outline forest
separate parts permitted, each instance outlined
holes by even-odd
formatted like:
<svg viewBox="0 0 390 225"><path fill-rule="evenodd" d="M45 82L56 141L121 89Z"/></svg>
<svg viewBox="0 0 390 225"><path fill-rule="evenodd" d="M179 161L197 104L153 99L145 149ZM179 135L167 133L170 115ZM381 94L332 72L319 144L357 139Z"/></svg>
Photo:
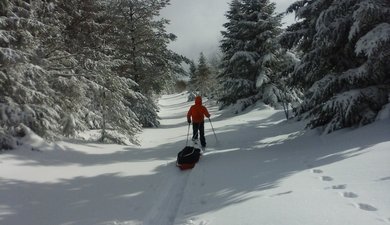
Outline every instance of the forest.
<svg viewBox="0 0 390 225"><path fill-rule="evenodd" d="M0 0L0 149L14 149L18 144L18 138L31 131L50 141L66 137L77 138L80 131L99 130L98 140L105 143L138 144L136 136L144 127L159 127L157 99L163 94L185 91L217 101L221 109L234 104L238 113L260 101L278 109L284 109L287 119L307 120L307 128L319 128L324 134L348 127L359 127L373 122L379 118L390 117L390 1L383 0L299 0L292 3L284 14L275 13L275 3L268 0L232 0L229 4L221 42L216 44L221 49L217 57L208 59L201 53L197 63L171 50L167 46L177 38L175 34L167 32L169 21L160 16L160 11L169 4L168 0ZM298 21L283 29L281 21L284 15L294 13Z"/></svg>

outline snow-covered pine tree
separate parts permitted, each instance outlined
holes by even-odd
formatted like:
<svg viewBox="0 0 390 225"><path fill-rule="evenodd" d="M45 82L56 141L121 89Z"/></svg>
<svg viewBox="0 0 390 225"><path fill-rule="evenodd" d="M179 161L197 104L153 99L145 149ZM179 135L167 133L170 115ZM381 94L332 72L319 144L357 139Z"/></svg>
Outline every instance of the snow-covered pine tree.
<svg viewBox="0 0 390 225"><path fill-rule="evenodd" d="M166 20L149 19L147 22L154 25L148 28L143 27L142 18L138 18L141 23L136 24L138 31L154 31L133 39L128 35L134 31L120 32L124 23L129 21L122 14L118 16L111 10L124 1L88 0L44 0L29 1L1 0L0 31L0 86L1 140L9 140L9 131L20 123L24 123L39 135L55 137L61 134L73 136L77 130L86 129L103 128L101 140L107 140L124 142L120 133L130 138L131 142L136 142L134 135L141 129L140 121L146 124L151 121L154 127L157 123L157 107L150 96L162 90L165 84L170 83L170 75L183 71L179 64L184 58L166 48L169 41L175 39L174 35L165 33ZM146 86L140 85L132 80L132 74L127 70L122 70L124 65L133 63L137 60L142 62L141 69L147 68L148 74L158 74L149 80L153 87L147 87L148 79L138 80ZM151 12L157 17L159 9L169 1L154 1L138 1L146 6L136 13ZM137 49L137 59L127 58L127 53L119 50L134 40L145 45ZM144 72L137 75L146 77ZM153 73L153 68L160 73ZM152 113L144 113L148 109ZM155 42L148 42L150 38ZM152 45L154 50L149 49ZM148 119L143 120L142 116Z"/></svg>
<svg viewBox="0 0 390 225"><path fill-rule="evenodd" d="M37 1L7 0L2 2L2 7L0 11L0 107L0 126L4 129L1 133L10 133L17 125L24 124L40 135L46 137L52 137L59 133L59 115L54 98L54 92L51 88L47 80L48 74L46 70L39 65L36 61L39 50L39 40L36 35L43 29L42 24L37 19L36 8Z"/></svg>
<svg viewBox="0 0 390 225"><path fill-rule="evenodd" d="M223 38L221 44L221 48L223 55L223 71L219 77L222 84L220 93L222 93L219 101L225 106L236 103L240 99L241 110L252 104L258 100L262 100L267 104L275 106L284 98L281 92L279 83L281 73L279 65L285 57L285 52L281 50L277 40L278 35L281 33L281 15L274 14L275 8L275 4L267 0L233 0L226 15L228 22L223 25L227 30L222 32Z"/></svg>
<svg viewBox="0 0 390 225"><path fill-rule="evenodd" d="M198 73L197 78L198 78L197 81L201 96L209 96L210 92L210 87L211 81L210 83L211 77L211 72L206 60L205 56L204 56L203 52L201 52L199 58L198 68L197 73Z"/></svg>
<svg viewBox="0 0 390 225"><path fill-rule="evenodd" d="M107 1L88 1L72 0L70 1L34 1L34 9L40 24L44 29L35 32L38 40L35 54L32 60L35 64L46 71L48 75L45 80L53 91L51 95L54 103L47 107L56 112L58 116L53 123L57 125L56 135L62 134L72 136L79 130L102 128L104 123L110 132L103 131L100 140L109 140L123 143L127 142L122 138L128 138L132 142L136 142L134 136L140 129L137 118L129 107L124 106L127 102L123 97L129 94L135 85L133 81L116 76L111 70L117 63L112 58L113 47L111 43L114 38L108 31L113 27L107 18ZM116 136L110 133L119 130L121 134ZM110 103L114 105L110 107L105 107ZM102 97L104 92L106 97ZM115 99L107 99L111 97ZM106 117L103 115L111 115Z"/></svg>
<svg viewBox="0 0 390 225"><path fill-rule="evenodd" d="M193 101L197 95L203 96L209 98L213 98L217 91L213 89L217 88L217 75L218 67L220 62L212 62L216 64L211 65L202 52L199 55L198 64L195 64L195 62L191 61L189 71L190 75L189 86L188 90L190 94L187 101Z"/></svg>
<svg viewBox="0 0 390 225"><path fill-rule="evenodd" d="M196 96L198 95L198 92L196 84L197 68L197 67L196 63L192 60L190 60L188 64L189 64L189 78L187 86L187 89L189 93L187 101L190 102L194 101Z"/></svg>
<svg viewBox="0 0 390 225"><path fill-rule="evenodd" d="M322 0L311 1L303 0L296 2L289 7L288 12L295 12L299 21L288 28L282 40L285 46L290 47L297 46L303 53L302 61L295 67L294 76L295 83L306 89L305 99L303 103L297 110L300 115L311 117L308 127L323 127L326 133L343 128L366 124L375 120L376 116L383 106L389 103L390 83L389 75L390 67L389 63L390 55L390 2L386 0L340 0L336 1Z"/></svg>
<svg viewBox="0 0 390 225"><path fill-rule="evenodd" d="M219 89L220 97L219 101L225 106L236 103L237 100L240 99L255 95L255 83L247 79L241 74L247 70L247 67L236 60L231 60L235 54L243 49L245 40L241 40L242 34L240 23L243 19L243 15L241 11L241 7L242 3L238 0L233 0L230 4L229 10L226 14L228 22L223 25L226 30L221 32L223 38L221 42L221 50L223 54L222 68L223 72L219 76L221 81Z"/></svg>
<svg viewBox="0 0 390 225"><path fill-rule="evenodd" d="M95 106L98 118L101 118L99 126L102 130L101 134L100 141L105 142L111 142L125 144L129 141L137 145L138 141L134 135L141 131L141 125L137 116L131 108L135 105L127 100L130 98L135 99L139 94L133 91L135 83L128 78L121 77L114 75L107 75L104 77L98 77L101 81L95 82L98 84L102 82L106 84L95 86L99 88L98 93L93 94L98 103ZM141 102L145 99L138 98L138 102ZM96 91L96 88L91 87L92 91ZM97 116L92 114L92 118Z"/></svg>
<svg viewBox="0 0 390 225"><path fill-rule="evenodd" d="M295 53L283 49L280 52L279 64L278 62L275 66L274 71L280 79L276 85L277 87L277 96L279 103L283 109L285 113L286 119L292 118L290 110L297 107L302 103L303 93L302 89L298 88L291 84L292 82L292 77L295 65L299 62L299 60Z"/></svg>
<svg viewBox="0 0 390 225"><path fill-rule="evenodd" d="M121 65L122 61L116 58L116 41L119 37L115 36L113 31L118 28L113 22L113 18L110 14L109 7L111 3L106 1L84 0L74 0L70 1L63 1L58 6L65 14L62 18L70 18L65 21L65 28L62 35L65 39L64 46L69 57L74 63L69 72L74 74L69 77L61 78L65 83L69 83L72 79L77 80L83 94L81 96L66 96L73 100L68 108L71 113L66 117L65 124L69 124L75 118L79 128L97 128L102 129L100 140L106 142L127 143L128 140L133 143L137 143L135 136L141 129L138 118L132 110L133 105L127 100L138 95L133 91L137 84L129 78L123 77L115 71L117 67ZM83 101L78 102L74 102L77 97L81 97ZM75 6L78 10L74 10Z"/></svg>
<svg viewBox="0 0 390 225"><path fill-rule="evenodd" d="M207 60L207 64L209 68L210 72L210 76L208 82L209 89L208 96L209 99L213 99L215 100L219 99L218 86L219 88L218 76L222 71L221 69L222 55L220 52L216 52L210 56Z"/></svg>
<svg viewBox="0 0 390 225"><path fill-rule="evenodd" d="M193 84L196 88L198 95L205 96L209 96L210 92L211 78L211 72L206 60L206 59L203 53L201 52L200 54L196 72L195 73L195 79L191 82L195 82Z"/></svg>
<svg viewBox="0 0 390 225"><path fill-rule="evenodd" d="M162 0L158 1L154 0L119 0L113 1L112 8L112 14L116 15L113 22L119 26L115 31L116 35L120 37L116 43L116 57L122 59L122 64L117 67L117 73L124 77L130 78L138 84L136 90L148 100L139 102L138 99L129 99L134 105L133 109L143 126L148 127L159 125L155 95L161 93L167 84L173 84L175 79L174 75L178 70L180 64L183 59L175 53L167 49L167 44L176 38L174 35L166 32L165 27L168 23L167 19L157 19L161 9L169 3L169 0Z"/></svg>
<svg viewBox="0 0 390 225"><path fill-rule="evenodd" d="M39 0L35 2L35 11L38 19L44 28L37 32L37 37L39 41L37 48L37 53L34 62L38 65L46 70L48 74L47 81L54 92L53 97L55 102L55 106L50 106L58 111L59 117L58 121L60 130L57 135L74 136L77 130L81 130L87 126L81 126L85 123L79 121L78 111L83 103L87 101L84 93L84 88L79 78L75 72L76 68L79 64L75 57L67 47L66 42L71 39L66 35L67 22L72 21L72 17L61 7L62 1L41 1Z"/></svg>

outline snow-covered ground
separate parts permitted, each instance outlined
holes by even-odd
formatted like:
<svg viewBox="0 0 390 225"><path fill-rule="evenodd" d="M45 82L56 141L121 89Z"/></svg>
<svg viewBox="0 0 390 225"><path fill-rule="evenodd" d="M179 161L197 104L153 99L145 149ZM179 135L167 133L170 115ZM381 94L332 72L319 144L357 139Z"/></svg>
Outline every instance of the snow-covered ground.
<svg viewBox="0 0 390 225"><path fill-rule="evenodd" d="M35 151L30 151L31 147L26 145L17 150L0 153L0 224L5 225L142 225L336 225L379 225L390 224L390 120L382 120L359 129L337 131L329 135L320 135L314 130L304 131L304 122L285 121L283 111L275 111L261 104L234 117L228 110L220 111L210 102L206 102L212 115L212 120L219 143L214 137L210 124L206 122L207 151L195 168L189 171L180 171L175 165L176 154L186 145L187 129L185 114L191 104L186 102L186 94L164 96L160 101L162 127L154 129L147 129L140 135L141 147L97 144L89 142L61 142L53 144L45 144L37 137L28 137Z"/></svg>

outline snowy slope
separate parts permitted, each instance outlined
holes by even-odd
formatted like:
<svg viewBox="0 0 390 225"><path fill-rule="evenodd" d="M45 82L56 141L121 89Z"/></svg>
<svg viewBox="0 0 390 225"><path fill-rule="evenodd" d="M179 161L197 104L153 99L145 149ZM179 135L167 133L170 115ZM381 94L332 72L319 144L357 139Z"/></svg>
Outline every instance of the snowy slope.
<svg viewBox="0 0 390 225"><path fill-rule="evenodd" d="M262 104L234 117L228 110L220 111L210 102L206 102L212 115L212 120L219 142L215 139L209 123L206 123L207 152L193 170L182 172L175 167L176 154L185 146L188 128L185 117L186 112L191 104L186 102L186 94L164 96L160 101L162 127L155 129L147 129L139 136L142 146L105 145L88 142L61 142L54 144L46 144L36 136L28 137L31 146L25 145L17 150L0 154L0 224L9 225L87 225L92 224L161 225L318 225L338 225L343 224L366 225L377 225L390 224L390 165L390 120L383 120L356 130L343 130L321 137L315 130L305 131L303 123L284 120L283 112L273 110ZM32 145L37 151L30 151Z"/></svg>

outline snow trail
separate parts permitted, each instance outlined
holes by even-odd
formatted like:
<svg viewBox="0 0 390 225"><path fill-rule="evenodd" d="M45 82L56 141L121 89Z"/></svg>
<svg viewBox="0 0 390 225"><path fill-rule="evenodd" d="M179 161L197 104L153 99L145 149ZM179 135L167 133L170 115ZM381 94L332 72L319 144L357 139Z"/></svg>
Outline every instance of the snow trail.
<svg viewBox="0 0 390 225"><path fill-rule="evenodd" d="M157 224L162 225L172 225L175 221L188 184L191 179L192 170L181 171L175 166L176 158L172 162L168 164L169 168L164 175L168 177L167 178L154 205L144 220L143 225L153 225ZM185 145L179 145L186 141L183 137L187 137L187 131L190 131L189 127L187 128L186 124L181 124L186 120L185 116L189 106L193 102L185 102L182 94L167 96L162 98L159 102L160 106L161 128L149 130L145 130L143 134L145 138L143 142L149 142L148 140L156 135L161 135L162 132L167 139L176 140L180 141L182 143L174 144L171 148L177 149L176 150L173 155L176 155ZM180 138L176 137L179 129L182 130L182 136ZM171 103L175 101L175 105ZM153 135L149 134L153 131ZM187 144L191 144L190 140Z"/></svg>
<svg viewBox="0 0 390 225"><path fill-rule="evenodd" d="M191 171L186 171L182 172L178 171L167 181L167 185L161 190L161 194L157 200L156 199L156 204L151 210L148 217L145 220L144 225L153 225L157 224L162 225L172 225L176 218L176 215L183 197L185 188L187 185L188 181Z"/></svg>
<svg viewBox="0 0 390 225"><path fill-rule="evenodd" d="M205 126L207 150L193 170L181 171L175 166L176 155L186 144L188 125L185 115L192 102L187 102L186 94L165 95L159 100L161 124L160 128L149 128L139 135L141 146L124 146L82 142L59 142L59 147L47 146L39 152L21 149L0 154L1 167L0 176L0 223L10 225L28 224L55 225L67 224L80 225L230 225L242 224L335 225L343 224L366 225L390 224L390 200L388 193L390 185L389 149L390 143L389 120L368 125L359 129L345 130L326 136L320 136L314 131L303 131L304 123L285 121L283 113L260 104L234 116L228 108L220 111L209 101L205 102L212 116L213 125L221 145L217 144L210 125ZM42 139L33 139L38 145Z"/></svg>

